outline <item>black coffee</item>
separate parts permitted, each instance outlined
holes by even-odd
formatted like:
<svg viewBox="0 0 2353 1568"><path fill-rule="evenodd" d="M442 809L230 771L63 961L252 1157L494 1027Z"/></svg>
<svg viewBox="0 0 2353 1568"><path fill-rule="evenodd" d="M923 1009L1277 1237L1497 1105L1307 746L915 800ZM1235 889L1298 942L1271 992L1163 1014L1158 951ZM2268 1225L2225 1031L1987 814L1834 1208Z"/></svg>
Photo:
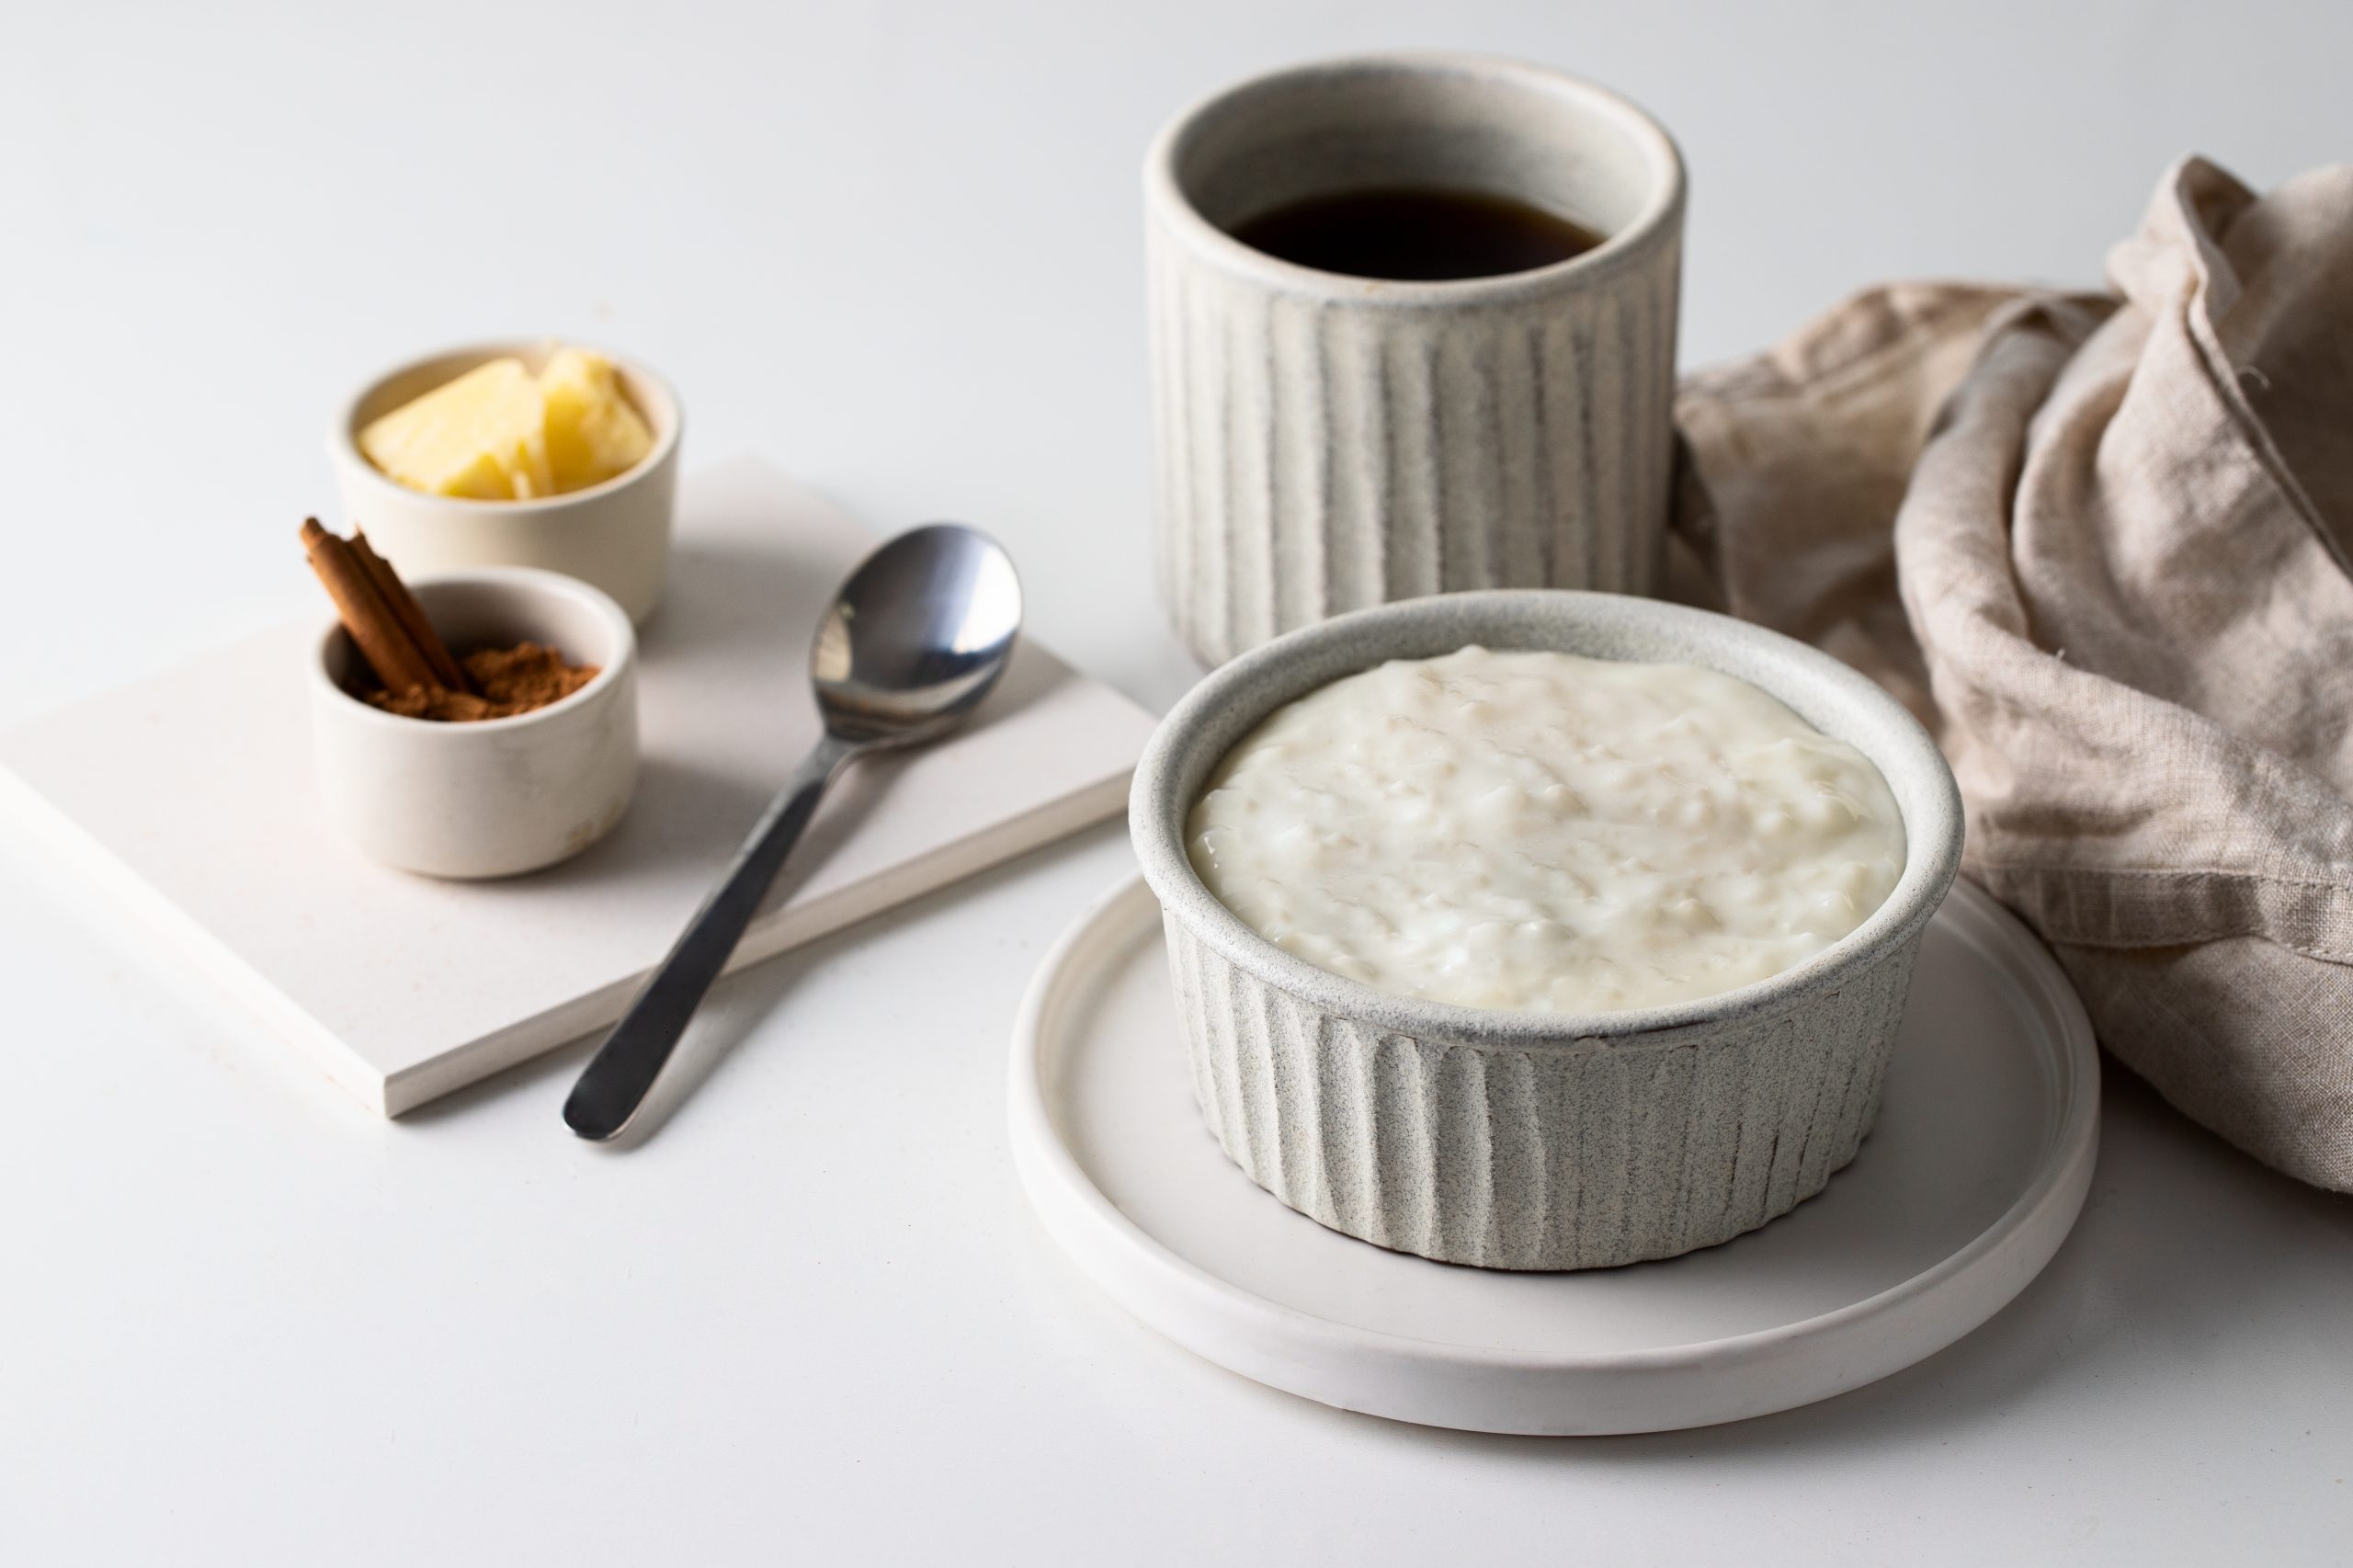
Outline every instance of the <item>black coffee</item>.
<svg viewBox="0 0 2353 1568"><path fill-rule="evenodd" d="M1602 244L1605 236L1569 220L1509 198L1440 189L1372 188L1313 197L1263 213L1230 230L1234 238L1277 258L1329 272L1391 280L1446 280L1500 275L1539 268L1578 256Z"/></svg>

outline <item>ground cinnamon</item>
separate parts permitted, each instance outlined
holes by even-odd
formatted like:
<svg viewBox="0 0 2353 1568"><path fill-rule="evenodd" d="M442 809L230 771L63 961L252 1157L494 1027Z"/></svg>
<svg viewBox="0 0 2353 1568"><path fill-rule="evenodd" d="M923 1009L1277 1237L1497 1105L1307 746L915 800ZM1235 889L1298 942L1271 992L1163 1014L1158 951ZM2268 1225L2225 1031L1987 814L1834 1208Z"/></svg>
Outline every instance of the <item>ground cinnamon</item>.
<svg viewBox="0 0 2353 1568"><path fill-rule="evenodd" d="M464 722L510 717L563 699L592 680L600 672L597 666L567 665L556 649L528 641L512 646L472 650L462 659L462 668L479 692L415 687L398 693L381 689L367 693L367 700L381 710L406 717L443 722Z"/></svg>
<svg viewBox="0 0 2353 1568"><path fill-rule="evenodd" d="M452 653L397 574L358 530L346 541L310 517L300 533L311 564L336 605L344 627L381 686L358 696L385 711L410 718L460 722L512 717L559 701L583 687L599 673L597 666L567 665L555 649L530 642L476 649L459 660Z"/></svg>

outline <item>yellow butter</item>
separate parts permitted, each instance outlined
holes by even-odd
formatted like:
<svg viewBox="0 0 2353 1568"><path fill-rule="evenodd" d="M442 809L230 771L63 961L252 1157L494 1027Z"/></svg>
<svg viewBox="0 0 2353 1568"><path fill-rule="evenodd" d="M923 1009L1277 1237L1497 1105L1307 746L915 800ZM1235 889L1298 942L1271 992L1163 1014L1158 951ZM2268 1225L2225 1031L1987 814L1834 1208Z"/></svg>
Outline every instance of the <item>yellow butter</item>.
<svg viewBox="0 0 2353 1568"><path fill-rule="evenodd" d="M603 357L576 348L565 348L552 355L538 379L545 407L546 452L556 490L563 493L600 483L634 467L651 452L654 443L649 427L620 388L614 366Z"/></svg>
<svg viewBox="0 0 2353 1568"><path fill-rule="evenodd" d="M540 384L518 360L511 358L490 361L369 423L359 434L359 446L368 459L394 482L427 494L478 499L529 499L556 493L548 451L546 402Z"/></svg>

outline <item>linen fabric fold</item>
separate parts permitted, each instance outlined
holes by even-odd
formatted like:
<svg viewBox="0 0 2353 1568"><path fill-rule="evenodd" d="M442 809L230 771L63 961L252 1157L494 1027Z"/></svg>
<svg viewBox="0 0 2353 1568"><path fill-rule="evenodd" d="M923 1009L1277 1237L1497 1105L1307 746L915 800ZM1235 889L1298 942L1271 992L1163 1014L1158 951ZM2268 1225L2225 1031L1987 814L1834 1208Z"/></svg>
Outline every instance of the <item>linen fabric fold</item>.
<svg viewBox="0 0 2353 1568"><path fill-rule="evenodd" d="M1928 723L1958 775L1968 811L1964 870L2026 919L2052 947L2082 994L2104 1044L2183 1111L2267 1164L2315 1185L2353 1192L2353 165L2316 169L2259 197L2212 164L2190 157L2165 173L2138 233L2111 250L2103 296L1935 282L1867 290L1756 358L1688 378L1677 399L1687 461L1677 500L1677 593L1812 642L1881 680Z"/></svg>

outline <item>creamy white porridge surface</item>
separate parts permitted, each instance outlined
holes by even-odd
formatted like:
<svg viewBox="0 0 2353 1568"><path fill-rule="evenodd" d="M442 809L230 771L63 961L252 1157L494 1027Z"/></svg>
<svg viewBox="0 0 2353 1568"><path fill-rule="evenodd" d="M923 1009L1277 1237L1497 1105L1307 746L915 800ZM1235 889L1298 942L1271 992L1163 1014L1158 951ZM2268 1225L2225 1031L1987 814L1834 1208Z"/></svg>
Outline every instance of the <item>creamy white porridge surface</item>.
<svg viewBox="0 0 2353 1568"><path fill-rule="evenodd" d="M1438 658L1392 662L1333 683L1279 709L1222 759L1188 820L1187 850L1208 888L1250 926L1306 961L1384 990L1440 1002L1505 1009L1586 1013L1647 1006L1712 995L1779 973L1846 937L1885 900L1903 871L1905 841L1896 803L1872 763L1745 681L1700 668L1470 647Z"/></svg>

